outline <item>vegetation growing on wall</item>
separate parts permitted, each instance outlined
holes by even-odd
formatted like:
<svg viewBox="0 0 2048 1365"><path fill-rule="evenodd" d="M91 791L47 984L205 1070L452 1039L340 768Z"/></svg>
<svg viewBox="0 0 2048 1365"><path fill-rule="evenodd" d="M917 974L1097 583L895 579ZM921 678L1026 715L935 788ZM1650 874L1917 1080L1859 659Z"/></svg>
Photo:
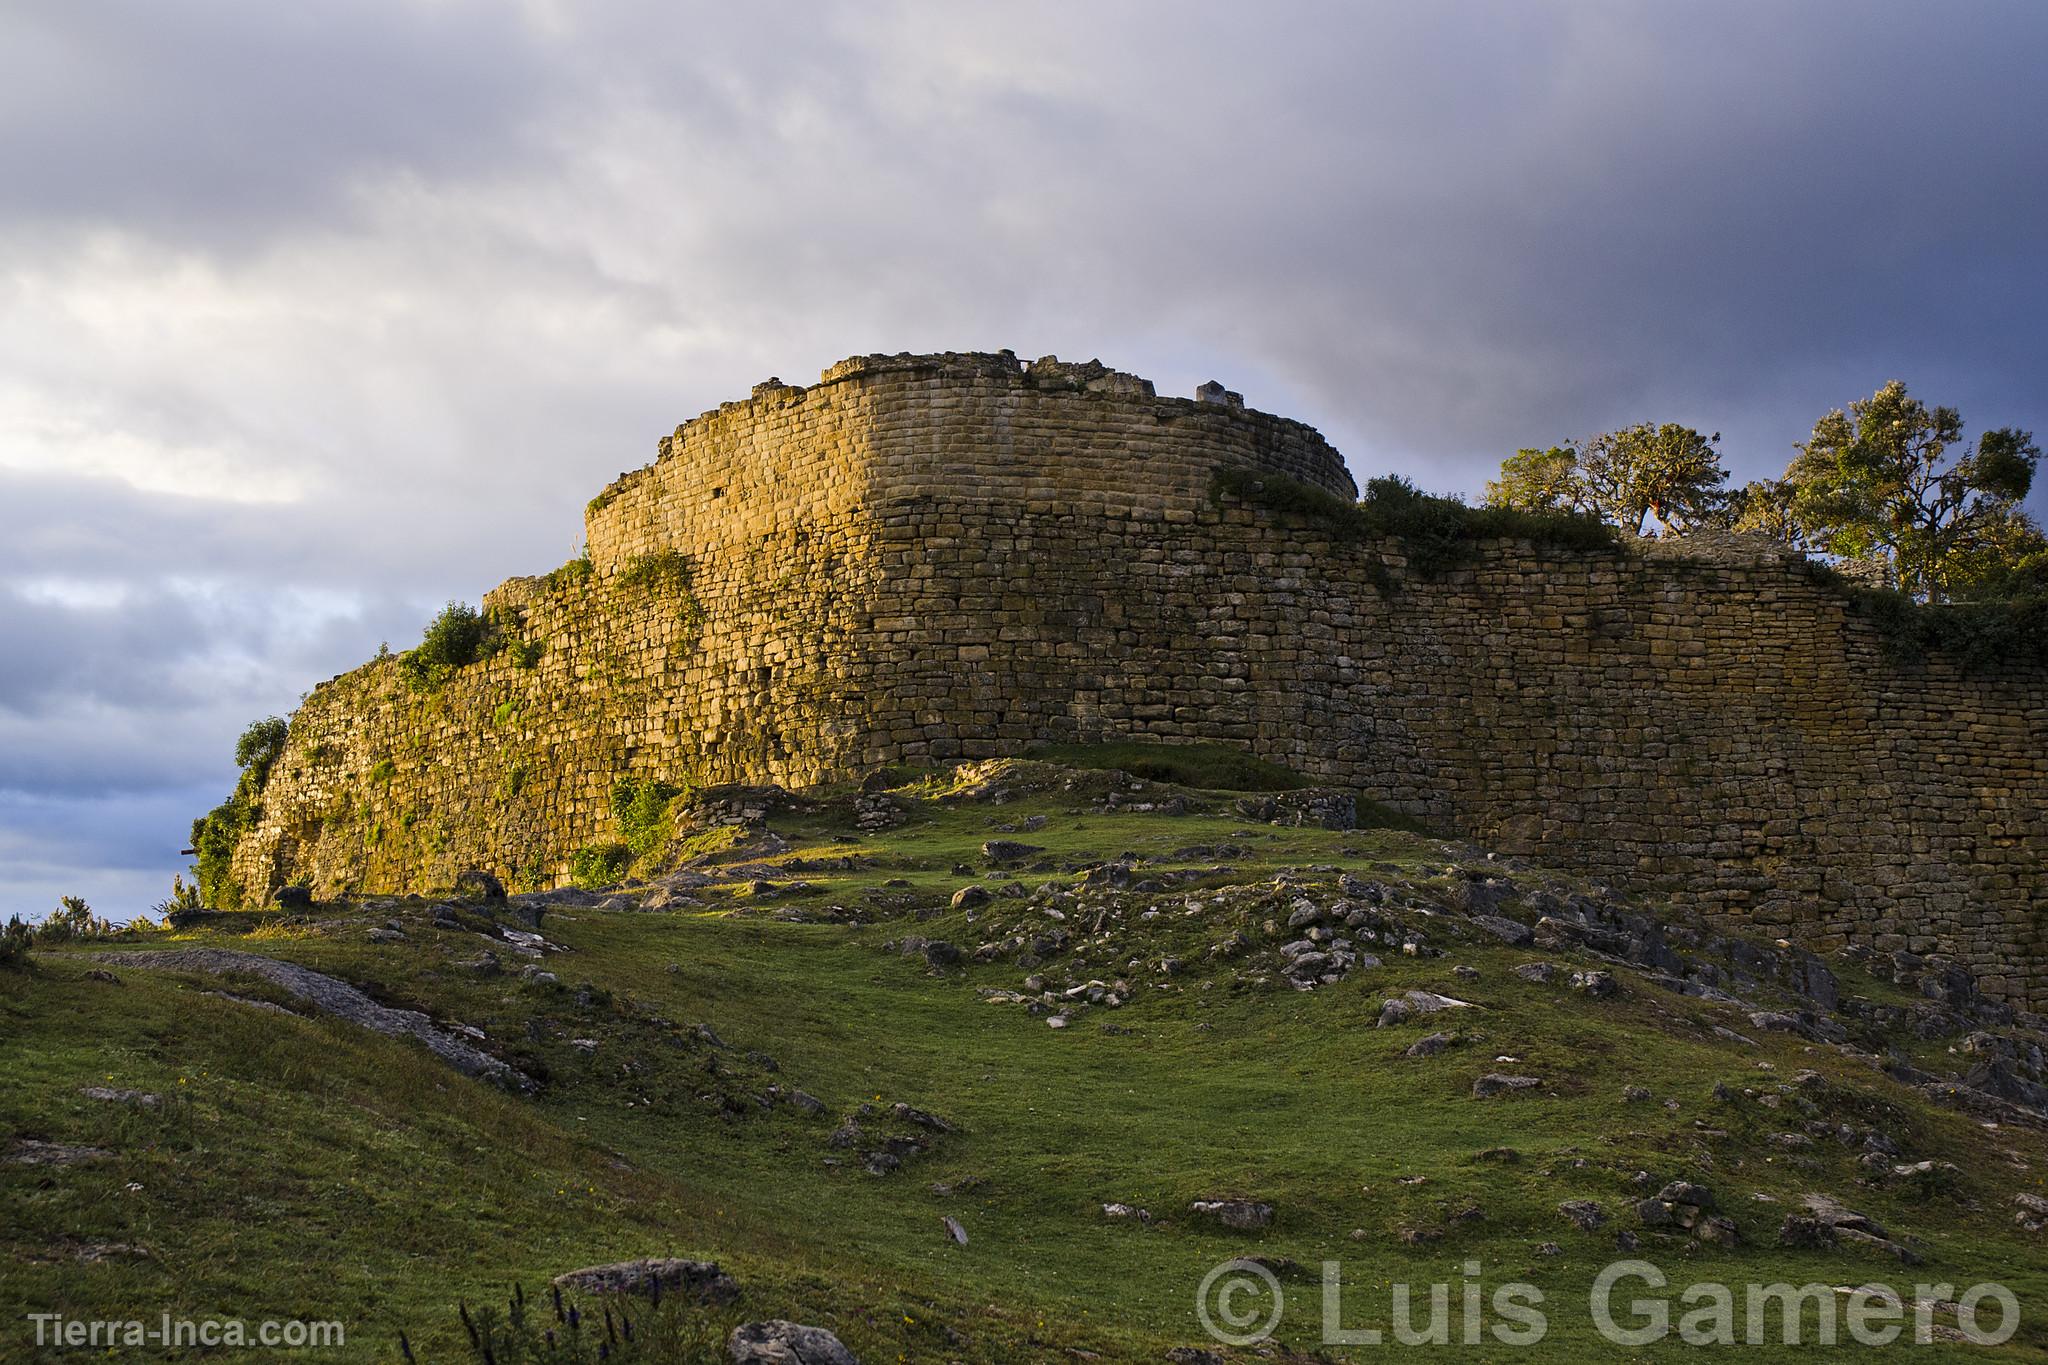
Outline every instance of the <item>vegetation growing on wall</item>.
<svg viewBox="0 0 2048 1365"><path fill-rule="evenodd" d="M1411 566L1425 575L1441 572L1471 558L1480 542L1509 538L1576 550L1610 549L1619 544L1615 529L1592 515L1563 510L1541 511L1501 506L1471 507L1457 498L1424 493L1397 475L1370 479L1363 496L1356 504L1307 483L1266 471L1219 469L1210 481L1212 501L1231 496L1278 513L1304 518L1327 528L1335 539L1346 542L1388 538L1400 544Z"/></svg>
<svg viewBox="0 0 2048 1365"><path fill-rule="evenodd" d="M484 656L488 651L493 632L490 620L475 608L452 600L427 627L420 645L400 656L401 675L414 691L435 691L458 671Z"/></svg>
<svg viewBox="0 0 2048 1365"><path fill-rule="evenodd" d="M191 832L192 850L196 859L195 874L201 897L209 907L225 909L239 908L242 893L231 876L231 861L236 843L261 817L257 798L284 748L288 730L286 720L274 716L252 723L238 739L234 758L242 771L233 795L193 823Z"/></svg>
<svg viewBox="0 0 2048 1365"><path fill-rule="evenodd" d="M566 562L544 576L543 582L548 591L558 593L584 584L590 579L594 571L594 566L586 548L579 556Z"/></svg>
<svg viewBox="0 0 2048 1365"><path fill-rule="evenodd" d="M701 622L704 613L692 590L692 574L688 557L673 549L633 557L622 566L614 582L619 590L641 592L651 597L667 598L676 602L680 617L689 623Z"/></svg>

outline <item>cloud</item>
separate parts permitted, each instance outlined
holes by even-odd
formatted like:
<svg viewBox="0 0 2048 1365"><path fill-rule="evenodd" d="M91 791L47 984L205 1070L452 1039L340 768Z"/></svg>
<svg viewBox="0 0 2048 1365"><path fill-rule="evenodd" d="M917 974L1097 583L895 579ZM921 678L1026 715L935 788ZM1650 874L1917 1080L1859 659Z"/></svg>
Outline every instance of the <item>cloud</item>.
<svg viewBox="0 0 2048 1365"><path fill-rule="evenodd" d="M0 17L0 497L0 632L0 838L33 830L59 873L125 878L170 807L225 788L234 734L387 640L404 647L437 604L570 557L584 500L615 473L647 462L660 433L773 373L799 382L848 353L976 348L1100 357L1182 394L1211 376L1327 431L1363 476L1398 469L1428 487L1474 491L1508 450L1651 418L1715 428L1740 475L1776 473L1815 417L1898 376L1984 425L2048 427L2037 339L2047 307L2048 91L2030 68L2048 36L2048 10L1987 4L1769 3L991 7L899 2L782 12L707 5L372 0L340 8L245 4L54 6Z"/></svg>

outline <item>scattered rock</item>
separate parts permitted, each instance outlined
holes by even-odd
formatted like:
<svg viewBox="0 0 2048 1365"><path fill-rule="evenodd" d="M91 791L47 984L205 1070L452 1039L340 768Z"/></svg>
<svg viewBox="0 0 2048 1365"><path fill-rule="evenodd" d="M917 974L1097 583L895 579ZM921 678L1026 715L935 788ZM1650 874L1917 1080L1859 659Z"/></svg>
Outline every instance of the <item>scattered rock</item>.
<svg viewBox="0 0 2048 1365"><path fill-rule="evenodd" d="M1815 1217L1796 1213L1787 1215L1781 1224L1778 1236L1778 1246L1794 1249L1823 1249L1835 1246L1837 1239L1832 1226Z"/></svg>
<svg viewBox="0 0 2048 1365"><path fill-rule="evenodd" d="M714 1262L668 1258L649 1258L582 1268L556 1276L551 1283L561 1288L594 1295L681 1295L707 1304L726 1305L738 1298L739 1284Z"/></svg>
<svg viewBox="0 0 2048 1365"><path fill-rule="evenodd" d="M1474 1081L1472 1093L1475 1098L1490 1098L1503 1094L1536 1089L1543 1084L1539 1078L1498 1073L1487 1073Z"/></svg>
<svg viewBox="0 0 2048 1365"><path fill-rule="evenodd" d="M59 1143L30 1139L16 1139L9 1147L6 1160L12 1164L38 1166L56 1166L82 1164L112 1157L113 1153L107 1149L87 1145Z"/></svg>
<svg viewBox="0 0 2048 1365"><path fill-rule="evenodd" d="M1037 854L1044 852L1044 847L1016 841L999 839L985 842L981 849L983 857L989 861L1000 865L1024 861Z"/></svg>
<svg viewBox="0 0 2048 1365"><path fill-rule="evenodd" d="M1577 1228L1583 1231L1595 1231L1609 1220L1605 1208L1597 1202L1589 1200L1568 1200L1558 1205L1558 1211Z"/></svg>
<svg viewBox="0 0 2048 1365"><path fill-rule="evenodd" d="M1538 984L1549 985L1554 982L1560 970L1555 964L1545 961L1520 964L1512 969L1513 975L1523 980Z"/></svg>
<svg viewBox="0 0 2048 1365"><path fill-rule="evenodd" d="M439 1027L422 1013L379 1005L355 986L295 964L246 951L210 949L148 950L114 955L122 964L133 967L221 974L245 973L262 977L321 1011L385 1035L415 1037L437 1057L467 1075L484 1078L522 1090L530 1090L533 1082L520 1072Z"/></svg>
<svg viewBox="0 0 2048 1365"><path fill-rule="evenodd" d="M1113 1219L1128 1219L1140 1222L1151 1222L1151 1215L1146 1209L1120 1202L1112 1202L1101 1205L1103 1216Z"/></svg>
<svg viewBox="0 0 2048 1365"><path fill-rule="evenodd" d="M1442 1031L1428 1035L1412 1044L1406 1051L1405 1056L1417 1058L1439 1055L1455 1044L1453 1036Z"/></svg>
<svg viewBox="0 0 2048 1365"><path fill-rule="evenodd" d="M1620 989L1611 972L1596 970L1574 972L1569 981L1570 988L1592 999L1606 999L1615 996Z"/></svg>
<svg viewBox="0 0 2048 1365"><path fill-rule="evenodd" d="M984 887L978 884L972 884L962 888L954 893L950 901L951 908L955 910L973 909L988 905L992 899L991 893Z"/></svg>
<svg viewBox="0 0 2048 1365"><path fill-rule="evenodd" d="M968 1235L963 1225L951 1216L942 1216L942 1224L949 1235L957 1245L964 1246L968 1245Z"/></svg>
<svg viewBox="0 0 2048 1365"><path fill-rule="evenodd" d="M81 1087L80 1093L87 1098L99 1101L126 1104L141 1107L156 1107L160 1102L160 1097L153 1093L137 1090L95 1086Z"/></svg>
<svg viewBox="0 0 2048 1365"><path fill-rule="evenodd" d="M728 1341L728 1352L732 1365L859 1365L857 1358L828 1330L781 1320L768 1320L744 1324L734 1330Z"/></svg>
<svg viewBox="0 0 2048 1365"><path fill-rule="evenodd" d="M1493 914L1479 914L1472 917L1472 923L1513 947L1523 947L1533 943L1534 933L1528 926L1517 921Z"/></svg>
<svg viewBox="0 0 2048 1365"><path fill-rule="evenodd" d="M1190 1211L1199 1216L1213 1219L1234 1230L1247 1231L1261 1229L1270 1225L1274 1216L1273 1205L1246 1199L1224 1199L1220 1200L1197 1200L1190 1205Z"/></svg>

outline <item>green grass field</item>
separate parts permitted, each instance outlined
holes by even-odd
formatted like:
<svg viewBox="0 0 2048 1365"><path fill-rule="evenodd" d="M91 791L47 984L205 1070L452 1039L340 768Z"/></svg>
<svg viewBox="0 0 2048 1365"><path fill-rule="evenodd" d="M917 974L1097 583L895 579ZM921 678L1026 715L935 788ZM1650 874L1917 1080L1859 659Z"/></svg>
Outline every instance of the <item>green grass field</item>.
<svg viewBox="0 0 2048 1365"><path fill-rule="evenodd" d="M1540 1287L1550 1330L1539 1344L1435 1347L1457 1361L1674 1360L1694 1350L1677 1339L1629 1349L1595 1335L1587 1290L1627 1228L1678 1290L1700 1279L1750 1281L1839 1286L2004 1283L2024 1306L2019 1334L2005 1347L1896 1347L1914 1358L2048 1359L2034 1304L2048 1304L2048 1254L2012 1222L2011 1193L2042 1190L2042 1133L1973 1123L1825 1045L1752 1029L1738 1009L1665 993L1622 969L1620 997L1600 1001L1514 977L1515 964L1562 956L1445 935L1438 958L1390 954L1332 987L1296 992L1245 965L1274 943L1261 909L1185 910L1293 868L1292 894L1330 895L1340 869L1435 887L1460 853L1415 832L1251 825L1215 792L1181 815L1100 810L1100 771L989 802L946 774L914 775L896 794L909 819L880 834L854 834L843 801L772 821L801 871L715 882L680 910L557 909L542 920L553 984L528 981L501 940L502 973L478 973L488 912L465 906L460 929L434 929L425 902L333 906L37 952L27 969L0 972L0 1124L7 1138L95 1146L106 1155L67 1166L0 1164L0 1294L17 1312L0 1330L0 1359L76 1359L81 1352L36 1348L27 1315L337 1319L347 1346L288 1358L396 1361L401 1330L423 1362L473 1359L456 1304L492 1305L574 1267L650 1255L714 1258L743 1286L734 1308L662 1310L701 1353L744 1318L786 1317L831 1327L864 1361L1162 1360L1172 1347L1217 1349L1196 1317L1196 1288L1213 1265L1240 1254L1272 1258L1288 1301L1274 1340L1288 1351L1362 1361L1400 1348L1322 1347L1321 1262L1340 1262L1344 1328L1390 1327L1389 1285L1449 1283L1455 1320L1466 1280ZM1169 890L1116 889L1105 928L1064 920L1073 944L1037 973L1129 982L1129 1004L1075 1013L1065 1027L984 991L1016 992L1030 973L1012 958L937 968L892 946L911 934L973 949L994 926L1045 915L1028 896L952 910L960 886L1074 882L1073 868L1127 853ZM97 962L90 954L197 945L264 953L346 979L378 999L482 1030L490 1049L541 1080L531 1097L463 1077L411 1041L246 1004L291 999L266 983ZM1806 1192L1827 1192L1913 1241L1925 1263L1911 1268L1870 1249L1780 1250L1777 1225ZM1854 1146L1773 1146L1799 1119L1882 1126L1908 1159L1943 1158L1961 1171L1938 1189L1863 1180ZM952 1125L883 1177L830 1139L858 1107L902 1101ZM1633 1202L1681 1176L1711 1186L1745 1240L1727 1248L1637 1227ZM1461 1045L1433 1058L1403 1055L1442 1018L1375 1029L1382 999L1413 987L1459 996ZM1226 1195L1271 1202L1271 1227L1233 1233L1190 1215L1190 1201ZM979 845L993 837L1041 845L1032 867L991 879ZM1543 1077L1536 1095L1475 1100L1472 1081L1489 1070ZM1613 1220L1581 1232L1557 1212L1565 1199L1599 1200ZM128 1352L128 1358L276 1359L282 1352ZM1202 956L1233 925L1251 942L1242 962ZM89 1085L155 1093L151 1108L84 1097ZM1759 1358L1840 1359L1845 1347L1753 1351ZM1148 1209L1151 1222L1104 1217L1111 1201ZM367 929L396 919L404 941L371 943ZM819 1114L783 1100L793 1088L824 1102ZM1888 988L1844 972L1848 989Z"/></svg>

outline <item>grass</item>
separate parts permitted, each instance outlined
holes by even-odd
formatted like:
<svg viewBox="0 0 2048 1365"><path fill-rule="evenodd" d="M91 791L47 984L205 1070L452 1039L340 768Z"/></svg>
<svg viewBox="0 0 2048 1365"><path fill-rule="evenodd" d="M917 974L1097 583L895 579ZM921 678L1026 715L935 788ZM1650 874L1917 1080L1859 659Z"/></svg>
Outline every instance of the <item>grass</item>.
<svg viewBox="0 0 2048 1365"><path fill-rule="evenodd" d="M1122 770L1142 779L1210 790L1245 791L1291 791L1308 785L1303 778L1283 766L1259 759L1244 748L1218 743L1173 744L1139 741L1119 741L1088 745L1043 743L1028 747L1024 754L1031 759L1088 770Z"/></svg>
<svg viewBox="0 0 2048 1365"><path fill-rule="evenodd" d="M391 1360L402 1329L422 1360L468 1359L455 1303L488 1304L575 1266L653 1254L712 1257L742 1282L741 1312L830 1325L865 1361L1158 1360L1171 1345L1209 1345L1194 1316L1194 1289L1211 1265L1246 1251L1299 1263L1278 1339L1306 1350L1320 1333L1317 1264L1343 1263L1345 1326L1388 1325L1387 1282L1459 1282L1472 1259L1489 1285L1523 1279L1546 1292L1552 1331L1539 1346L1459 1353L1458 1360L1679 1359L1678 1340L1622 1354L1593 1337L1585 1297L1644 1171L1712 1184L1752 1242L1733 1250L1644 1241L1673 1280L2007 1283L2030 1306L2048 1292L2048 1258L2007 1220L2010 1188L2039 1188L2040 1134L1978 1127L1826 1048L1774 1033L1741 1048L1711 1030L1748 1024L1731 1009L1667 994L1624 972L1625 996L1595 1003L1511 975L1532 952L1461 942L1444 958L1399 957L1312 994L1258 985L1250 971L1198 962L1199 949L1231 922L1267 952L1275 873L1327 888L1338 870L1395 866L1420 888L1446 887L1457 851L1401 830L1328 831L1252 825L1226 810L1177 816L1102 811L1103 774L1077 773L994 804L938 773L896 791L907 822L876 836L855 834L843 799L774 821L790 866L764 900L738 880L669 913L551 910L542 922L557 986L475 972L483 912L463 909L464 930L434 930L419 903L324 907L260 934L236 934L229 915L144 946L211 944L270 952L350 980L380 1000L475 1026L544 1085L528 1099L459 1077L411 1043L223 1001L207 991L262 996L259 984L115 966L120 985L90 979L79 950L37 951L29 971L0 972L0 1121L10 1135L107 1146L105 1163L45 1169L0 1164L0 1289L21 1313L295 1316L348 1323L348 1347L320 1359ZM1117 926L1101 936L1074 919L1075 948L1039 971L1141 981L1130 1006L1081 1014L1067 1030L981 992L1016 989L1027 971L1010 959L938 971L888 948L910 933L971 946L1038 911L1008 895L973 913L947 906L961 884L1071 882L1070 867L1127 853L1145 874L1196 873L1188 885L1251 889L1119 893ZM1881 1121L1909 1153L1952 1159L1965 1172L1956 1195L1922 1203L1904 1189L1859 1187L1851 1148L1782 1154L1767 1143L1789 1112L1710 1099L1715 1082L1766 1090L1806 1066L1826 1073L1818 1111L1831 1121ZM1818 1188L1923 1241L1929 1265L1911 1271L1854 1249L1793 1253L1770 1244L1784 1209ZM900 1101L945 1117L956 1129L887 1178L867 1176L828 1137L860 1105ZM1372 1028L1382 998L1413 986L1476 1000L1468 1045L1429 1059L1400 1055L1427 1027ZM1279 1210L1265 1232L1225 1233L1186 1216L1191 1199L1255 1195ZM1548 1077L1543 1095L1474 1101L1472 1079L1494 1068ZM989 838L1026 839L1044 852L1013 878L992 876L978 849ZM1259 774L1224 755L1174 755L1215 790ZM1597 1198L1617 1219L1597 1235L1573 1231L1555 1211L1566 1198ZM153 1090L167 1103L145 1111L82 1098L85 1084ZM754 1102L771 1084L815 1094L825 1113ZM1198 963L1175 978L1132 969L1167 954ZM1149 1208L1151 1225L1104 1219L1110 1200ZM2048 1358L2031 1323L2004 1359ZM363 931L396 916L410 938L373 945ZM77 1249L96 1242L145 1248L87 1264ZM1624 1104L1631 1082L1679 1104ZM1232 907L1187 916L1189 895ZM940 1217L959 1219L970 1242L955 1246ZM1412 1247L1399 1234L1422 1227L1443 1236Z"/></svg>

